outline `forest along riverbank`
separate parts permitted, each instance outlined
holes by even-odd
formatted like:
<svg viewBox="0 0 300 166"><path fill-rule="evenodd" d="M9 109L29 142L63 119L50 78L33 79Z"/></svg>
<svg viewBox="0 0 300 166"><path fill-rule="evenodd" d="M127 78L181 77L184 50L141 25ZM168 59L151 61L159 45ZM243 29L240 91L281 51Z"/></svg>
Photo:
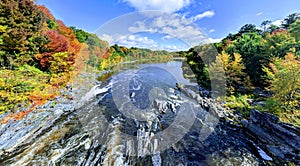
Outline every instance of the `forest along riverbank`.
<svg viewBox="0 0 300 166"><path fill-rule="evenodd" d="M232 117L238 116L223 108L225 103L215 101L210 98L206 90L201 90L187 79L184 78L183 61L172 61L167 63L145 64L133 67L137 72L127 72L131 67L125 65L125 70L120 70L109 73L84 73L80 75L73 85L64 91L63 95L34 110L23 119L16 122L12 120L0 126L0 165L59 165L64 164L75 165L134 165L138 164L147 165L165 165L170 164L179 165L276 165L291 162L299 165L300 157L300 131L297 127L278 121L278 118L272 115L253 110L248 120L244 119L238 122L231 122ZM114 100L112 88L118 84L131 74L133 81L129 83L128 99L125 103L132 103L139 108L149 108L144 121L126 116L118 107ZM187 126L182 123L173 124L178 116L188 116L185 112L179 108L189 103L193 108L192 115L196 118L179 142L175 142L164 148L162 146L171 143L163 140L153 141L156 135L165 131L171 126L174 133L168 133L167 138L175 138L176 132ZM159 69L165 69L171 66L181 77L180 81L186 84L179 91L173 90L176 86L176 79ZM151 103L148 97L149 94L155 95L164 94L158 98ZM149 77L147 69L157 69L152 71L153 77ZM150 91L155 86L161 89L156 91ZM159 76L170 77L162 81ZM5 118L5 115L1 115L0 119ZM147 101L149 105L142 105Z"/></svg>

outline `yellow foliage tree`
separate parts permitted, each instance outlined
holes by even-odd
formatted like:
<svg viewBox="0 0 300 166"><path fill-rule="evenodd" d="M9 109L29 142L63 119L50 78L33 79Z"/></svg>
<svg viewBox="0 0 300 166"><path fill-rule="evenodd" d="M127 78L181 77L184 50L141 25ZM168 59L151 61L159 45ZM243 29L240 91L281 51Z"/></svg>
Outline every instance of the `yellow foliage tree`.
<svg viewBox="0 0 300 166"><path fill-rule="evenodd" d="M211 74L211 80L212 79L220 80L222 79L226 79L227 85L227 92L231 93L231 94L235 92L237 86L244 86L248 84L247 78L245 73L244 72L245 66L243 65L241 55L235 52L233 57L224 51L216 57L216 61L210 64L209 68L210 72L211 73L220 73L225 72L225 77L220 75Z"/></svg>
<svg viewBox="0 0 300 166"><path fill-rule="evenodd" d="M284 110L289 112L293 112L296 110L300 110L300 73L300 61L296 59L295 55L288 53L285 57L285 59L274 58L272 63L270 64L270 68L264 67L264 71L266 72L267 76L270 81L270 89L273 93L272 99L273 103L272 105L271 103L269 109L273 109L272 112L276 113L280 113Z"/></svg>

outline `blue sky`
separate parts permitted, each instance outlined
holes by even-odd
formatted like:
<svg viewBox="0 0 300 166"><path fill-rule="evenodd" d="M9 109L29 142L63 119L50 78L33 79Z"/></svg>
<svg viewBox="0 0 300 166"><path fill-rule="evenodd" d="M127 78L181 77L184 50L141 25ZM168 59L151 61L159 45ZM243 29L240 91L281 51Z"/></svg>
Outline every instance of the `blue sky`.
<svg viewBox="0 0 300 166"><path fill-rule="evenodd" d="M296 12L300 12L300 0L199 0L89 0L85 1L81 0L37 0L38 4L45 5L57 19L63 20L67 26L75 26L86 31L95 33L102 38L109 41L112 44L116 43L122 45L128 46L147 47L155 49L163 49L172 50L187 49L188 47L203 43L210 41L213 42L225 37L229 32L234 33L238 31L240 27L247 23L252 23L259 26L261 22L267 19L277 23L289 14ZM157 10L166 12L167 13L151 12L128 14L129 13L146 10Z"/></svg>

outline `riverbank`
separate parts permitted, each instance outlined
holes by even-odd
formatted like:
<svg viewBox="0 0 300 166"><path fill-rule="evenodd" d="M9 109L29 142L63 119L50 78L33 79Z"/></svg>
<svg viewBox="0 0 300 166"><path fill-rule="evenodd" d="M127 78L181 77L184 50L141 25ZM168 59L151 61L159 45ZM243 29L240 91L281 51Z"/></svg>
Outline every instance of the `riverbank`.
<svg viewBox="0 0 300 166"><path fill-rule="evenodd" d="M109 72L99 72L97 73L81 73L66 89L61 91L61 95L41 106L37 106L34 110L19 121L10 120L7 124L2 124L0 128L0 164L18 164L22 165L31 164L34 162L49 164L49 162L58 164L67 163L71 164L75 162L88 164L88 160L92 160L96 163L102 161L99 157L108 155L105 149L107 140L112 144L122 144L122 142L113 142L114 138L119 138L109 131L114 128L107 129L107 125L113 127L124 128L122 118L115 115L116 110L110 110L109 108L113 107L111 95L110 78L103 79L99 83L99 78ZM197 119L192 127L182 140L175 144L170 149L161 152L161 163L173 162L195 164L205 163L209 165L243 164L262 165L266 165L299 164L299 128L279 121L275 116L265 113L261 113L255 110L251 111L248 121L242 117L237 117L240 121L233 120L237 115L233 113L228 109L224 107L224 103L213 100L207 96L207 90L188 86L186 92L182 91L183 94L193 100L197 101L202 108L196 112ZM108 134L100 145L93 138L89 132L98 133L98 130ZM151 162L147 156L134 161L138 163ZM212 132L207 139L199 140L204 131L208 132ZM174 116L174 112L166 112L159 116L166 118ZM217 124L213 123L215 118L207 119L207 112L220 120ZM97 120L97 128L89 123L94 123L94 113L101 118ZM137 128L131 125L130 132L136 132ZM169 123L161 121L162 132L165 125ZM98 102L101 102L101 112L98 112ZM79 116L85 116L87 121L83 121ZM113 122L109 122L112 117ZM185 159L180 157L185 155ZM126 123L130 124L131 120ZM2 114L1 118L5 118ZM68 157L72 154L71 158Z"/></svg>

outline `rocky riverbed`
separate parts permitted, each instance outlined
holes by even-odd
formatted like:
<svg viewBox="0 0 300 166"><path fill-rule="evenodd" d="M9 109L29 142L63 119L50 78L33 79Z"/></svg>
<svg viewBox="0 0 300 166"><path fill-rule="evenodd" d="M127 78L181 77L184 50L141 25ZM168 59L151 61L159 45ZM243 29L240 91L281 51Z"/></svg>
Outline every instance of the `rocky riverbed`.
<svg viewBox="0 0 300 166"><path fill-rule="evenodd" d="M224 102L217 101L209 97L209 92L196 86L188 86L176 87L174 82L160 84L152 83L148 85L149 81L134 82L128 86L137 87L142 84L149 88L154 84L161 89L150 90L149 109L141 118L134 112L127 112L128 116L118 108L118 103L114 103L113 89L126 74L121 73L104 80L99 79L104 73L84 73L71 85L66 89L62 91L60 96L42 106L37 107L23 119L18 121L11 120L6 124L0 124L0 165L143 165L287 165L293 163L300 166L300 129L292 125L280 122L278 118L270 114L252 110L249 117L244 118L234 114L224 107ZM139 101L145 101L143 93L149 89L130 88L124 103L133 103L137 107L147 107L143 104L139 106ZM131 105L123 104L124 109ZM7 116L1 115L0 120ZM239 121L231 120L232 119L239 119ZM136 115L133 119L131 115Z"/></svg>

